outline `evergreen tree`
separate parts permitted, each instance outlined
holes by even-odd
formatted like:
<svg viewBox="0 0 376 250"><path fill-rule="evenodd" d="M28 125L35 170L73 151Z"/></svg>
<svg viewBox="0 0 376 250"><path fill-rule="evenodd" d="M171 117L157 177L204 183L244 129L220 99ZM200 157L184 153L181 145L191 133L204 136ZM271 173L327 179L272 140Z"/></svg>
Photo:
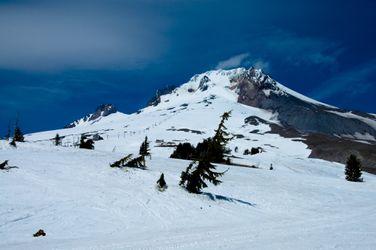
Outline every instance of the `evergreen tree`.
<svg viewBox="0 0 376 250"><path fill-rule="evenodd" d="M213 138L209 138L205 139L201 142L197 144L196 149L196 154L195 158L196 160L207 159L211 162L218 162L220 163L224 161L223 158L224 153L222 149L223 149L221 145L213 141Z"/></svg>
<svg viewBox="0 0 376 250"><path fill-rule="evenodd" d="M150 152L149 143L147 136L146 136L140 147L139 152L140 155L145 157L146 156L150 156Z"/></svg>
<svg viewBox="0 0 376 250"><path fill-rule="evenodd" d="M227 131L227 127L224 125L231 115L231 111L227 111L229 112L223 112L225 113L221 116L221 120L219 124L217 129L215 130L215 134L211 141L207 141L209 142L209 149L208 147L209 153L208 151L209 155L208 161L218 162L224 162L224 156L226 152L226 146L228 142L232 139L229 135L230 135Z"/></svg>
<svg viewBox="0 0 376 250"><path fill-rule="evenodd" d="M110 167L118 167L118 168L126 166L126 163L132 158L132 154L128 154L128 155L124 157L119 160L114 162L115 163L110 164Z"/></svg>
<svg viewBox="0 0 376 250"><path fill-rule="evenodd" d="M252 147L250 153L252 155L260 153L261 149L260 151L260 148L256 148Z"/></svg>
<svg viewBox="0 0 376 250"><path fill-rule="evenodd" d="M231 115L231 111L227 111L229 112L223 112L225 113L221 116L221 120L219 124L217 129L215 131L215 135L213 138L214 142L222 145L226 145L229 140L231 140L230 136L229 138L229 133L225 130L227 130L227 128L224 124L226 120L227 121Z"/></svg>
<svg viewBox="0 0 376 250"><path fill-rule="evenodd" d="M146 169L145 158L145 157L141 155L141 156L134 158L128 161L125 165L126 167L135 168Z"/></svg>
<svg viewBox="0 0 376 250"><path fill-rule="evenodd" d="M170 157L173 158L185 159L196 160L200 161L204 159L210 162L222 163L226 163L225 155L231 151L226 148L228 141L232 139L227 131L226 132L227 128L224 124L229 118L231 114L231 111L224 113L221 117L221 121L215 131L214 137L205 139L194 147L189 143L179 144L171 155Z"/></svg>
<svg viewBox="0 0 376 250"><path fill-rule="evenodd" d="M80 144L79 143L79 148L88 149L92 149L90 150L94 149L94 141L91 139L87 139L86 141L86 136L82 135L81 135Z"/></svg>
<svg viewBox="0 0 376 250"><path fill-rule="evenodd" d="M196 158L196 151L195 147L190 144L191 143L185 142L187 143L179 143L174 151L171 155L170 158L184 159L189 160L194 160L192 159Z"/></svg>
<svg viewBox="0 0 376 250"><path fill-rule="evenodd" d="M193 163L190 163L186 170L181 173L179 185L184 187L186 183L190 177L190 173L193 166L195 162L191 162Z"/></svg>
<svg viewBox="0 0 376 250"><path fill-rule="evenodd" d="M196 167L193 166L197 163L191 163L186 170L182 172L181 176L180 185L185 187L188 192L195 193L201 193L202 189L208 187L204 180L206 180L216 185L220 184L222 182L217 178L222 176L225 173L215 172L215 166L211 164L209 160L200 160Z"/></svg>
<svg viewBox="0 0 376 250"><path fill-rule="evenodd" d="M54 137L54 142L55 146L60 146L62 142L62 138L58 135L60 134L56 134L55 139Z"/></svg>
<svg viewBox="0 0 376 250"><path fill-rule="evenodd" d="M346 164L345 170L346 180L356 182L362 181L362 179L360 178L362 174L361 169L361 162L355 155L351 154L348 158Z"/></svg>
<svg viewBox="0 0 376 250"><path fill-rule="evenodd" d="M162 192L166 190L168 186L167 185L167 184L164 179L164 175L163 172L157 182L157 189Z"/></svg>
<svg viewBox="0 0 376 250"><path fill-rule="evenodd" d="M14 132L14 135L13 140L19 142L24 142L24 137L22 132L18 124L18 122L17 120Z"/></svg>

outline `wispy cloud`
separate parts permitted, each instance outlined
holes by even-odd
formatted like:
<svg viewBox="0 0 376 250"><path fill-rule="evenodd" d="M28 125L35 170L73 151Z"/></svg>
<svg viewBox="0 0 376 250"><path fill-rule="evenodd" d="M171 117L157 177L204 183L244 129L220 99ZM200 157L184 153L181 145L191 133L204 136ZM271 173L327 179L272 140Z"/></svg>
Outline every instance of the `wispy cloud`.
<svg viewBox="0 0 376 250"><path fill-rule="evenodd" d="M376 79L376 60L367 63L359 66L349 71L344 72L337 75L327 80L315 89L311 95L313 97L320 100L324 100L339 94L345 94L348 96L355 96L364 93L370 89L374 83Z"/></svg>
<svg viewBox="0 0 376 250"><path fill-rule="evenodd" d="M252 66L256 68L265 70L269 70L270 66L270 63L262 59L258 58L255 59L251 57L250 53L243 53L231 57L225 60L218 62L216 69L226 69L238 67L242 66L244 67L248 67Z"/></svg>
<svg viewBox="0 0 376 250"><path fill-rule="evenodd" d="M258 59L251 61L251 65L257 69L261 69L265 71L269 71L270 69L270 63L262 59Z"/></svg>
<svg viewBox="0 0 376 250"><path fill-rule="evenodd" d="M237 67L241 66L249 57L249 53L243 53L231 57L222 61L218 62L216 69L225 69Z"/></svg>

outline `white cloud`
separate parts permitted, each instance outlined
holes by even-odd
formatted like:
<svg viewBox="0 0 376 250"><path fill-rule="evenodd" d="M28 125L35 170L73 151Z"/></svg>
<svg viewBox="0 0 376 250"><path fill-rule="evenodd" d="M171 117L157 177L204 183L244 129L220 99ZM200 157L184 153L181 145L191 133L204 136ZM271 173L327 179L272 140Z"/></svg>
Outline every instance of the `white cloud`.
<svg viewBox="0 0 376 250"><path fill-rule="evenodd" d="M251 58L250 53L243 53L231 57L225 60L218 62L216 69L227 69L239 67L250 67L252 66L258 69L262 69L267 72L270 68L270 63L260 58L255 59Z"/></svg>
<svg viewBox="0 0 376 250"><path fill-rule="evenodd" d="M216 69L226 69L233 68L241 66L244 61L249 57L249 53L243 53L231 57L225 60L218 62Z"/></svg>
<svg viewBox="0 0 376 250"><path fill-rule="evenodd" d="M258 59L252 62L252 66L256 68L257 69L261 69L265 71L269 71L270 69L270 63L265 61L261 59Z"/></svg>

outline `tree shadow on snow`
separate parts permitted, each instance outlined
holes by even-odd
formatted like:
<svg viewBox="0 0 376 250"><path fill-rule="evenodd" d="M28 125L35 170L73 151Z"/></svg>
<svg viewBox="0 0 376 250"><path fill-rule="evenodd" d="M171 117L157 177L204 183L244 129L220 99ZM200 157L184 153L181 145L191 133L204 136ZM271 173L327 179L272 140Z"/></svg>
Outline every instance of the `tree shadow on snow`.
<svg viewBox="0 0 376 250"><path fill-rule="evenodd" d="M211 193L203 192L202 195L204 195L208 197L210 199L214 201L219 200L226 201L234 203L239 203L250 206L255 206L255 204L253 204L247 201L242 200L229 197L220 195L213 194Z"/></svg>

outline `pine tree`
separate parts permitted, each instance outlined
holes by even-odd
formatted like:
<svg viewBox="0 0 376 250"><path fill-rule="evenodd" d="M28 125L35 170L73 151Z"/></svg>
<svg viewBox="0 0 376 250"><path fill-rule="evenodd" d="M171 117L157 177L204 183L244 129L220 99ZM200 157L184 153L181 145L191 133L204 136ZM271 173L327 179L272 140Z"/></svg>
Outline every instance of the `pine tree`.
<svg viewBox="0 0 376 250"><path fill-rule="evenodd" d="M187 143L179 143L176 148L171 155L170 158L184 159L189 160L193 160L196 156L196 151L195 147L190 144L191 143L185 142Z"/></svg>
<svg viewBox="0 0 376 250"><path fill-rule="evenodd" d="M139 152L140 155L146 157L146 156L150 156L150 152L149 143L147 136L146 136L140 147Z"/></svg>
<svg viewBox="0 0 376 250"><path fill-rule="evenodd" d="M126 166L126 163L132 158L132 154L128 154L128 155L124 157L119 160L114 162L115 163L110 164L110 167L118 167L118 168Z"/></svg>
<svg viewBox="0 0 376 250"><path fill-rule="evenodd" d="M185 187L188 192L195 193L201 193L202 189L208 187L204 180L206 180L216 185L220 184L222 182L217 178L222 176L225 173L215 172L215 166L211 164L209 160L202 160L193 168L196 163L191 163L186 170L182 172L181 177L180 185Z"/></svg>
<svg viewBox="0 0 376 250"><path fill-rule="evenodd" d="M191 162L193 163L190 163L186 170L181 173L179 185L185 187L186 182L187 182L190 177L190 173L193 166L195 162Z"/></svg>
<svg viewBox="0 0 376 250"><path fill-rule="evenodd" d="M90 150L94 149L94 141L91 139L87 139L86 141L86 136L82 135L81 135L80 144L79 143L79 148L88 149L92 149Z"/></svg>
<svg viewBox="0 0 376 250"><path fill-rule="evenodd" d="M356 182L362 181L362 179L360 178L362 174L361 169L361 162L355 155L351 154L348 158L346 164L345 170L346 180Z"/></svg>
<svg viewBox="0 0 376 250"><path fill-rule="evenodd" d="M227 111L229 112L225 112L221 117L221 120L219 124L217 129L215 130L215 134L212 140L213 143L212 143L211 147L213 151L213 156L212 154L213 159L208 159L211 161L218 162L222 162L224 161L224 157L226 150L226 146L228 142L232 139L229 135L230 135L227 131L227 127L223 124L231 117L231 111Z"/></svg>
<svg viewBox="0 0 376 250"><path fill-rule="evenodd" d="M60 146L62 142L61 140L63 139L58 135L60 134L56 134L55 139L54 137L54 142L55 146Z"/></svg>
<svg viewBox="0 0 376 250"><path fill-rule="evenodd" d="M200 161L204 159L208 160L209 162L224 163L226 162L225 155L230 152L226 147L228 141L232 139L229 135L231 135L226 131L227 129L224 124L226 120L227 121L231 115L231 111L225 113L221 116L221 120L217 128L213 137L204 139L202 142L198 143L196 147L194 147L189 143L179 144L171 155L170 157L173 158L185 159L196 160Z"/></svg>
<svg viewBox="0 0 376 250"><path fill-rule="evenodd" d="M128 161L125 165L126 167L135 168L146 169L145 161L145 157L141 155L141 156L134 158Z"/></svg>
<svg viewBox="0 0 376 250"><path fill-rule="evenodd" d="M22 132L18 124L18 120L17 119L16 124L14 131L14 135L13 140L19 142L24 142L24 137Z"/></svg>
<svg viewBox="0 0 376 250"><path fill-rule="evenodd" d="M164 175L163 172L157 182L157 189L162 192L166 190L168 186L167 185L167 184L164 179Z"/></svg>
<svg viewBox="0 0 376 250"><path fill-rule="evenodd" d="M229 133L225 130L227 130L227 128L224 124L231 116L231 111L227 111L229 112L223 112L225 113L221 116L221 120L219 124L217 129L215 130L215 134L213 138L214 142L224 145L232 138L229 137Z"/></svg>

